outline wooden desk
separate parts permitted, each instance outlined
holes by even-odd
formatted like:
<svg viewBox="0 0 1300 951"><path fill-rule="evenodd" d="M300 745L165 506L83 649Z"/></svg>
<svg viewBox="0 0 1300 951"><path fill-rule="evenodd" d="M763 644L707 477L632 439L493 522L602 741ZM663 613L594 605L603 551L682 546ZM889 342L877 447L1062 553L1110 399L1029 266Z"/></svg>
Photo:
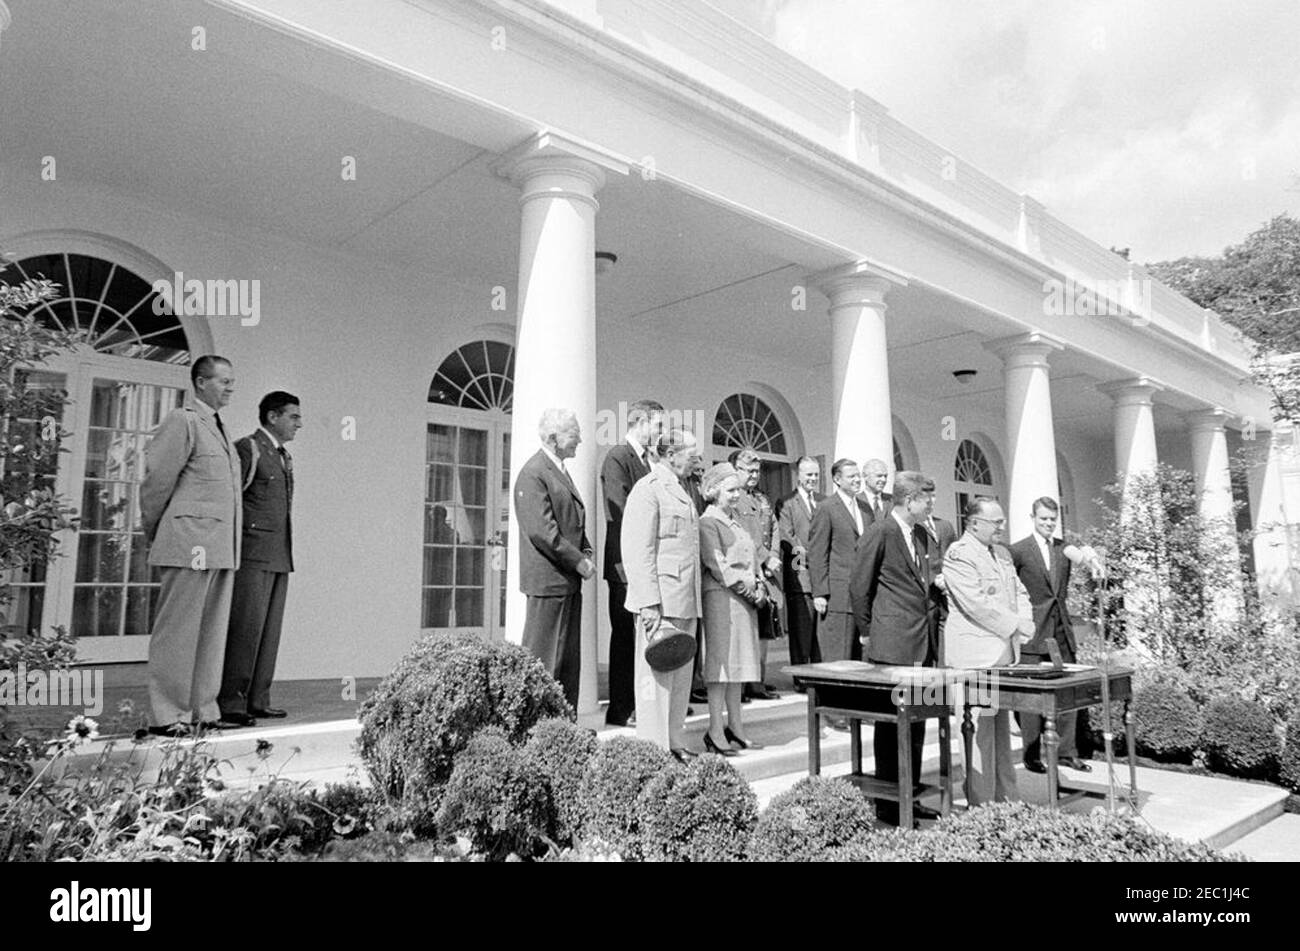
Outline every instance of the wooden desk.
<svg viewBox="0 0 1300 951"><path fill-rule="evenodd" d="M1041 743L1047 778L1049 807L1055 809L1061 803L1087 795L1082 790L1071 790L1069 795L1059 800L1058 758L1060 739L1056 726L1060 715L1101 704L1102 670L1094 668L1051 679L1037 679L1006 673L1004 667L978 671L980 676L989 678L989 685L997 692L991 708L1039 714L1044 721ZM1130 704L1132 696L1132 670L1125 668L1111 668L1108 679L1110 701L1124 701L1124 724L1127 741L1131 797L1136 797L1136 767L1133 720ZM961 730L963 735L966 763L970 762L974 728L971 717L971 704L968 698L964 708Z"/></svg>
<svg viewBox="0 0 1300 951"><path fill-rule="evenodd" d="M820 732L822 715L841 716L849 719L852 773L846 778L871 798L898 801L900 828L911 829L913 820L913 804L916 797L936 791L936 787L923 784L913 787L910 736L912 723L932 718L939 720L941 815L948 816L952 807L951 740L949 718L955 698L952 676L963 673L942 668L892 667L856 661L831 662L788 666L782 669L807 688L808 714L809 775L820 774ZM894 722L898 732L898 779L896 784L862 774L861 722Z"/></svg>

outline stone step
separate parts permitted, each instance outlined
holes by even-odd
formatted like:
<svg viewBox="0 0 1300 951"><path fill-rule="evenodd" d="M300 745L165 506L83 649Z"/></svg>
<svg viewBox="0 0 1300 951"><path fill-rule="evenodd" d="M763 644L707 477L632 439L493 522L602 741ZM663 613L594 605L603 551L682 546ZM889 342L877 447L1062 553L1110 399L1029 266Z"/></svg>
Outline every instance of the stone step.
<svg viewBox="0 0 1300 951"><path fill-rule="evenodd" d="M1255 861L1300 861L1300 814L1283 813L1232 843L1231 850L1242 854Z"/></svg>

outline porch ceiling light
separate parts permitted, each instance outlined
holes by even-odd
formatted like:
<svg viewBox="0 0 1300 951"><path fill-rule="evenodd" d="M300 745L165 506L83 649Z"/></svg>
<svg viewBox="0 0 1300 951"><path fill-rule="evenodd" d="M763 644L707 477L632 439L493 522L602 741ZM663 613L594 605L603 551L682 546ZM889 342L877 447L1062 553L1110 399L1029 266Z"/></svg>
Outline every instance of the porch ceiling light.
<svg viewBox="0 0 1300 951"><path fill-rule="evenodd" d="M973 369L962 369L953 371L954 378L960 383L964 385L968 384L977 376L977 371Z"/></svg>
<svg viewBox="0 0 1300 951"><path fill-rule="evenodd" d="M599 275L606 273L617 263L618 258L616 254L606 251L595 251L595 273Z"/></svg>

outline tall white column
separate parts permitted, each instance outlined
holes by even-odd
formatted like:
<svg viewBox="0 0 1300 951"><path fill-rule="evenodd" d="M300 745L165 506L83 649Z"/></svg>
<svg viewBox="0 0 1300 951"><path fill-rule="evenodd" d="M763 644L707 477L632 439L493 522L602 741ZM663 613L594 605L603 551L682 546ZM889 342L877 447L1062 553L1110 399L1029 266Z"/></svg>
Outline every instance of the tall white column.
<svg viewBox="0 0 1300 951"><path fill-rule="evenodd" d="M1048 357L1053 351L1063 349L1061 344L1037 331L990 342L985 346L1003 359L1006 425L1010 470L1010 482L1007 507L1008 539L1014 543L1033 531L1032 506L1034 500L1046 496L1060 501L1050 384Z"/></svg>
<svg viewBox="0 0 1300 951"><path fill-rule="evenodd" d="M595 195L605 182L604 170L596 162L556 146L545 134L504 160L497 168L520 188L521 222L516 343L510 467L513 477L540 447L536 428L543 410L554 407L574 410L581 426L583 441L574 457L566 465L585 504L587 537L594 540L600 512L596 486L596 350L594 260L594 223L598 205ZM596 585L593 578L583 584L582 655L579 713L597 710ZM513 643L521 643L526 601L518 586L520 540L512 490L507 575L506 637Z"/></svg>
<svg viewBox="0 0 1300 951"><path fill-rule="evenodd" d="M1278 445L1277 434L1260 430L1257 435L1258 450L1253 453L1255 462L1249 483L1251 495L1250 502L1253 527L1256 532L1253 545L1256 575L1260 594L1294 603L1296 596L1296 581L1291 567L1289 518L1281 468L1282 447Z"/></svg>
<svg viewBox="0 0 1300 951"><path fill-rule="evenodd" d="M829 314L832 332L832 412L835 458L849 458L860 464L873 457L889 463L894 459L885 313L887 292L894 286L906 286L906 281L900 276L862 262L824 272L810 279L830 300Z"/></svg>
<svg viewBox="0 0 1300 951"><path fill-rule="evenodd" d="M1199 511L1203 518L1235 522L1226 426L1231 414L1224 409L1216 407L1187 414L1186 418L1191 442L1193 471L1199 496Z"/></svg>
<svg viewBox="0 0 1300 951"><path fill-rule="evenodd" d="M1236 524L1226 424L1232 415L1222 408L1217 407L1186 414L1192 453L1192 463L1198 498L1198 512L1207 521L1210 536L1216 542L1206 556L1213 559L1226 558L1231 562L1229 578L1212 577L1210 583L1215 591L1215 614L1222 624L1234 623L1239 617L1241 609L1241 577L1237 569Z"/></svg>
<svg viewBox="0 0 1300 951"><path fill-rule="evenodd" d="M1120 503L1121 519L1128 525L1141 525L1142 510L1133 505L1132 485L1139 476L1154 474L1158 466L1152 396L1163 388L1144 376L1103 385L1099 389L1114 399L1115 468L1122 488ZM1162 605L1168 603L1170 593L1159 581L1155 563L1140 554L1130 553L1129 558L1117 569L1121 572L1130 646L1146 656L1163 657L1164 646L1159 636Z"/></svg>
<svg viewBox="0 0 1300 951"><path fill-rule="evenodd" d="M1164 388L1145 376L1103 385L1098 389L1111 396L1115 403L1114 426L1115 467L1122 483L1126 488L1137 475L1155 473L1158 463L1153 412L1153 395Z"/></svg>

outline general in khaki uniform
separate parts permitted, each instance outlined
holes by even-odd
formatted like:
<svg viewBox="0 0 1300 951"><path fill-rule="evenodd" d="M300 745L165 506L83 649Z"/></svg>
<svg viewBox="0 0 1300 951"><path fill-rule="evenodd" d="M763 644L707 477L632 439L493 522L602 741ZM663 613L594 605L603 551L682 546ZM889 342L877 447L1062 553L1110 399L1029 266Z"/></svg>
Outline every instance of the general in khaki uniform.
<svg viewBox="0 0 1300 951"><path fill-rule="evenodd" d="M148 565L160 568L161 586L149 645L149 685L153 724L164 727L179 723L215 723L222 716L217 701L221 682L234 573L238 567L242 518L240 461L217 411L197 398L190 407L171 411L158 429L146 452L146 474L139 491L142 526L149 545Z"/></svg>
<svg viewBox="0 0 1300 951"><path fill-rule="evenodd" d="M626 609L636 615L644 608L660 607L663 627L696 636L701 607L699 523L695 505L673 470L662 460L653 465L649 474L638 481L628 496L621 529L621 547L627 582ZM690 662L674 671L655 672L643 657L649 640L640 618L634 655L637 735L670 750L685 750L684 726L692 675Z"/></svg>
<svg viewBox="0 0 1300 951"><path fill-rule="evenodd" d="M944 630L944 657L948 667L974 669L1007 665L1019 661L1020 646L1033 631L1032 606L1005 546L983 543L969 531L948 548L942 565L950 609ZM1009 717L1006 710L972 707L976 722L971 762L966 764L966 789L968 805L974 806L993 801L1014 801L1019 799L1011 754Z"/></svg>

